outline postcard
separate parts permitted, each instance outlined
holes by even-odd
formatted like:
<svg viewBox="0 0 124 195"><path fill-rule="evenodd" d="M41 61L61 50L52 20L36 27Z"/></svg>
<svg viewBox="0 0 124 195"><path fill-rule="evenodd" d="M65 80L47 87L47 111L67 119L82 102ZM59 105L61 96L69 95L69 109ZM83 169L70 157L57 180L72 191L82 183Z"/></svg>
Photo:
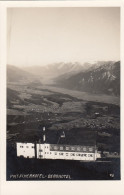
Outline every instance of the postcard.
<svg viewBox="0 0 124 195"><path fill-rule="evenodd" d="M7 194L42 194L59 194L67 193L72 194L99 194L104 187L103 194L122 194L123 172L122 135L122 103L121 99L123 94L122 87L122 74L123 68L122 64L123 60L122 51L122 35L123 7L122 1L118 2L69 2L45 2L1 2L1 70L0 74L1 80L1 101L1 187L2 195Z"/></svg>

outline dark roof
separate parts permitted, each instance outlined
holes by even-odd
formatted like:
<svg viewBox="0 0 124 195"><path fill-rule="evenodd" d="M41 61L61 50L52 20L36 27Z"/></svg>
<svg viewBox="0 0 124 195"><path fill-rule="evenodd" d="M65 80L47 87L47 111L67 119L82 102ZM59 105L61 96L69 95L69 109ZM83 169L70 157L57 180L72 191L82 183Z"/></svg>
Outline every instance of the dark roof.
<svg viewBox="0 0 124 195"><path fill-rule="evenodd" d="M96 132L94 131L84 130L80 128L81 129L77 129L57 131L58 130L46 130L45 135L46 133L46 143L53 144L57 144L74 145L80 145L91 146L96 145ZM29 134L28 131L25 135L24 131L20 136L21 137L16 138L16 142L39 142L40 139L42 144L43 140L43 133L45 133L41 131L37 134L32 133L34 132L33 130L31 134L31 131ZM63 135L63 131L64 131L64 133ZM66 136L62 136L64 135L65 135Z"/></svg>
<svg viewBox="0 0 124 195"><path fill-rule="evenodd" d="M95 145L96 143L96 132L92 131L86 131L79 129L81 130L77 129L73 129L73 130L64 131L64 133L63 135L63 131L55 132L51 131L46 133L46 142L52 144L58 144L75 145ZM66 136L63 136L64 134Z"/></svg>

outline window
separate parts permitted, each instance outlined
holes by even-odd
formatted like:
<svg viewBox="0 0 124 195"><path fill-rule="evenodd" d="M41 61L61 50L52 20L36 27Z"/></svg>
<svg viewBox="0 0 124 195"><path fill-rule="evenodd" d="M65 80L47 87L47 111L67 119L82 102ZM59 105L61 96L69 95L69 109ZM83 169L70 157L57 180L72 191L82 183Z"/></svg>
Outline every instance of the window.
<svg viewBox="0 0 124 195"><path fill-rule="evenodd" d="M41 148L40 150L39 148L39 152L42 152Z"/></svg>
<svg viewBox="0 0 124 195"><path fill-rule="evenodd" d="M82 154L79 156L86 157L87 157L87 154Z"/></svg>
<svg viewBox="0 0 124 195"><path fill-rule="evenodd" d="M54 149L57 150L59 148L56 146L54 146Z"/></svg>
<svg viewBox="0 0 124 195"><path fill-rule="evenodd" d="M76 156L80 156L80 154L76 154Z"/></svg>
<svg viewBox="0 0 124 195"><path fill-rule="evenodd" d="M40 158L44 156L40 155L39 155Z"/></svg>
<svg viewBox="0 0 124 195"><path fill-rule="evenodd" d="M75 153L71 153L71 156L75 156Z"/></svg>
<svg viewBox="0 0 124 195"><path fill-rule="evenodd" d="M83 151L86 151L86 147L85 148L84 146Z"/></svg>
<svg viewBox="0 0 124 195"><path fill-rule="evenodd" d="M93 151L93 148L89 148L89 151Z"/></svg>
<svg viewBox="0 0 124 195"><path fill-rule="evenodd" d="M59 155L63 155L63 153L59 153Z"/></svg>
<svg viewBox="0 0 124 195"><path fill-rule="evenodd" d="M88 157L93 157L93 155L92 154L88 154Z"/></svg>
<svg viewBox="0 0 124 195"><path fill-rule="evenodd" d="M66 150L69 150L69 147L66 147Z"/></svg>
<svg viewBox="0 0 124 195"><path fill-rule="evenodd" d="M80 151L80 147L77 147L77 151Z"/></svg>
<svg viewBox="0 0 124 195"><path fill-rule="evenodd" d="M20 148L23 148L23 146L20 146Z"/></svg>
<svg viewBox="0 0 124 195"><path fill-rule="evenodd" d="M31 147L34 148L34 146Z"/></svg>
<svg viewBox="0 0 124 195"><path fill-rule="evenodd" d="M26 146L26 148L29 148L29 146Z"/></svg>
<svg viewBox="0 0 124 195"><path fill-rule="evenodd" d="M75 147L71 147L71 150L74 151L75 149Z"/></svg>
<svg viewBox="0 0 124 195"><path fill-rule="evenodd" d="M57 155L57 152L55 152L55 155Z"/></svg>
<svg viewBox="0 0 124 195"><path fill-rule="evenodd" d="M63 148L64 147L60 146L60 150L63 150Z"/></svg>

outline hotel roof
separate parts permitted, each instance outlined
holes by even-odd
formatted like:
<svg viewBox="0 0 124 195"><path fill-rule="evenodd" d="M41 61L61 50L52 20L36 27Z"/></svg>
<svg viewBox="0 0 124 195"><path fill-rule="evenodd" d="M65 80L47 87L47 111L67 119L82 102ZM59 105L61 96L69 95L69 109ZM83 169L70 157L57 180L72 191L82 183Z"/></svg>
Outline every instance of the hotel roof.
<svg viewBox="0 0 124 195"><path fill-rule="evenodd" d="M92 131L86 130L79 128L80 129L64 130L47 130L45 131L46 137L46 143L52 144L56 144L73 145L80 145L91 146L96 145L96 131ZM43 142L43 131L41 131L36 134L35 135L33 131L32 130L32 134L31 132L27 134L23 133L17 138L16 139L17 142L39 142L39 139L42 144ZM35 129L34 131L36 131Z"/></svg>

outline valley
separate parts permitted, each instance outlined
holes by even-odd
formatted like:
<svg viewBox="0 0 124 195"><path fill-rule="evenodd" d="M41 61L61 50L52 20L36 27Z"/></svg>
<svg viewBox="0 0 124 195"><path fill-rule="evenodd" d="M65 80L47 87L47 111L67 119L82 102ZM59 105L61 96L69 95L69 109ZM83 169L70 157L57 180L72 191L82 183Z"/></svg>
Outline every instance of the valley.
<svg viewBox="0 0 124 195"><path fill-rule="evenodd" d="M11 95L9 95L8 103L7 121L8 127L8 134L7 132L8 141L16 140L27 139L32 136L34 140L37 136L37 141L39 138L39 129L45 125L49 131L59 131L63 130L66 131L70 130L75 129L80 132L91 131L91 133L97 132L98 144L99 146L103 145L104 149L110 150L114 151L114 147L118 152L119 150L120 122L120 118L119 99L117 98L110 103L109 101L112 100L112 97L106 98L98 95L93 97L85 92L82 96L82 92L73 93L73 91L63 89L49 86L45 86L31 87L31 85L25 84L12 84L8 84L8 95L11 90ZM116 147L114 141L117 140Z"/></svg>
<svg viewBox="0 0 124 195"><path fill-rule="evenodd" d="M95 179L106 178L112 179L109 174L107 177L108 172L116 173L117 175L114 179L120 178L119 172L115 166L119 169L120 149L120 97L117 95L97 92L97 93L90 91L84 91L60 85L56 77L44 77L36 75L32 75L27 72L24 72L13 67L7 73L11 75L13 71L11 70L15 69L13 76L8 76L9 79L7 83L7 150L7 162L12 161L13 157L16 163L21 163L16 157L16 142L39 142L42 138L42 130L45 125L46 129L46 142L51 143L59 143L60 138L63 131L70 139L65 142L73 144L82 142L83 140L84 145L95 145L102 154L103 160L108 158L107 163L98 164L101 168L102 172L103 164L108 166L107 170ZM95 166L88 163L89 164L83 165L83 170L81 177L83 180L83 172L85 172L84 166L88 167L88 171L93 166L93 170L97 173ZM36 171L35 168L36 162L28 162L30 167L34 166L33 170ZM15 169L12 165L10 169L8 166L8 174ZM19 171L19 167L17 165L17 172ZM28 172L26 167L24 173ZM70 167L74 164L70 162ZM65 161L64 166L68 165ZM69 72L69 75L75 74ZM74 176L76 178L75 172L73 172ZM111 166L109 166L109 162L111 162ZM78 135L78 140L75 139ZM45 173L48 170L44 169ZM64 72L58 71L62 74ZM64 76L60 76L61 79ZM39 162L37 162L39 167ZM17 71L17 75L15 75ZM64 171L68 174L68 172Z"/></svg>

